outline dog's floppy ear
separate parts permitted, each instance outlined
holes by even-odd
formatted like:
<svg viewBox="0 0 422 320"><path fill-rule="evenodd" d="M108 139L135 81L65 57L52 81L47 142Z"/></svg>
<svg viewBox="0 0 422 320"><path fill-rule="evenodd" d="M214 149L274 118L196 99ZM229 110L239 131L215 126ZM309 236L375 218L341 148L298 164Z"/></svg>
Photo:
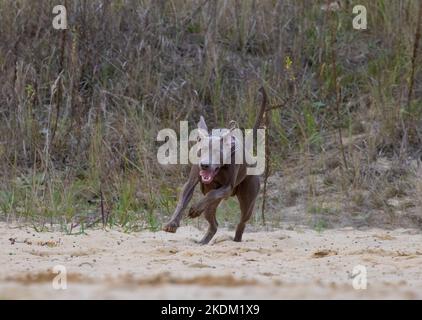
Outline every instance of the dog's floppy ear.
<svg viewBox="0 0 422 320"><path fill-rule="evenodd" d="M224 139L228 136L231 135L232 132L236 129L238 129L238 126L236 121L232 120L233 121L230 121L229 125L229 129L226 133L222 135L223 140Z"/></svg>
<svg viewBox="0 0 422 320"><path fill-rule="evenodd" d="M233 131L234 131L234 130L239 128L237 122L233 120L231 120L229 124L230 132Z"/></svg>
<svg viewBox="0 0 422 320"><path fill-rule="evenodd" d="M200 116L200 121L198 123L198 129L200 129L200 131L203 130L208 133L208 128L205 121L203 116Z"/></svg>

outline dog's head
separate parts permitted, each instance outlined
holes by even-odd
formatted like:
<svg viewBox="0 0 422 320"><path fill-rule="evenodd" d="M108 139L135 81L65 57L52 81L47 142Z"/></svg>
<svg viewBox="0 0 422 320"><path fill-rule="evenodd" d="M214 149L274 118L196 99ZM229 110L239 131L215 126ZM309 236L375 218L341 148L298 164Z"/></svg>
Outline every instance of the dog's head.
<svg viewBox="0 0 422 320"><path fill-rule="evenodd" d="M206 148L201 149L201 156L198 164L200 169L200 175L202 183L209 184L212 182L219 171L224 164L230 163L231 156L234 145L234 140L232 139L231 132L234 129L216 130L220 132L217 134L215 129L212 135L210 133L203 117L201 116L198 124L200 144Z"/></svg>

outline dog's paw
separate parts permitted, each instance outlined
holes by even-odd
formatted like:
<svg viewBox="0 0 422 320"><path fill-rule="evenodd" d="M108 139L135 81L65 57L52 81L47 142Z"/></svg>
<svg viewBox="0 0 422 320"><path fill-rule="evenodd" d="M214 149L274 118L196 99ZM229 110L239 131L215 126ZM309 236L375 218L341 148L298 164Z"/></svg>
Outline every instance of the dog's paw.
<svg viewBox="0 0 422 320"><path fill-rule="evenodd" d="M168 223L163 227L163 231L171 233L175 233L177 229L179 226L180 225L175 222L172 221Z"/></svg>
<svg viewBox="0 0 422 320"><path fill-rule="evenodd" d="M202 212L195 204L194 206L193 206L189 209L188 216L190 218L195 218L200 216Z"/></svg>

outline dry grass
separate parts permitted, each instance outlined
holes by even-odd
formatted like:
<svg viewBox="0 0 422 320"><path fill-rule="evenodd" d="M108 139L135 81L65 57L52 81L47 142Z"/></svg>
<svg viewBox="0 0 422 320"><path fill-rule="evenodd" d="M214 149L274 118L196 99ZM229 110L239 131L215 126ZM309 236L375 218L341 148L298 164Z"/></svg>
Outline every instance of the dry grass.
<svg viewBox="0 0 422 320"><path fill-rule="evenodd" d="M166 1L117 0L67 1L70 29L58 32L51 27L52 8L58 1L0 0L0 210L4 219L26 219L42 230L50 223L59 222L68 233L76 227L88 227L103 221L110 225L118 224L130 230L147 227L155 230L174 208L178 186L185 175L183 167L162 168L156 161L156 133L164 127L177 128L178 121L188 119L193 125L202 113L212 126L226 126L232 118L245 127L251 127L258 106L257 89L264 84L273 106L286 103L284 107L270 112L270 128L271 168L273 173L282 170L282 181L289 181L290 173L304 180L304 190L281 186L279 190L296 196L285 203L272 198L267 210L273 219L282 208L298 201L306 203L318 202L320 197L334 195L334 199L357 214L395 214L388 202L393 197L411 197L416 207L420 205L420 182L410 164L421 155L422 130L421 105L422 90L421 55L415 43L417 39L418 2L414 0L384 1L360 1L368 10L368 31L352 30L352 3L344 0L340 11L329 14L320 7L327 1L181 0ZM391 165L387 174L377 172L377 160L385 157ZM318 182L321 175L327 183L321 186Z"/></svg>

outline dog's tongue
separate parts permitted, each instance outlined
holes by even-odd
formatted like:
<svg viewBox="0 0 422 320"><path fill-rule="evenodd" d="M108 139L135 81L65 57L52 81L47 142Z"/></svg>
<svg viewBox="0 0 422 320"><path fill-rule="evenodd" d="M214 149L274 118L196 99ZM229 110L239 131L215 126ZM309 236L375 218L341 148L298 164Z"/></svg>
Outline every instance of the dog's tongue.
<svg viewBox="0 0 422 320"><path fill-rule="evenodd" d="M208 183L212 182L213 176L212 172L211 172L204 170L200 170L200 173L199 173L202 179L202 182L207 183Z"/></svg>

